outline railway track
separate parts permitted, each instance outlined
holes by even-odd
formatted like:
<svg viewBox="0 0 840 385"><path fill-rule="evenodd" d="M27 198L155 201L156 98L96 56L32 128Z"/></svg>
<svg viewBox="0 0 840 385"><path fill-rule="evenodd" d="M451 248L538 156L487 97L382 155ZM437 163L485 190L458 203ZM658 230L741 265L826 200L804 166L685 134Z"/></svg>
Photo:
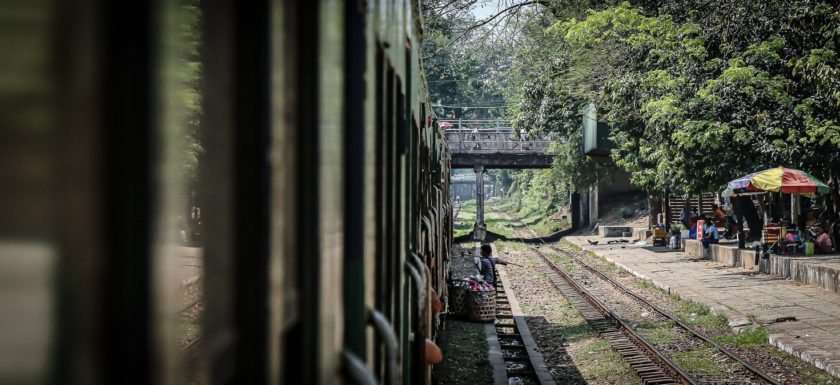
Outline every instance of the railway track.
<svg viewBox="0 0 840 385"><path fill-rule="evenodd" d="M780 385L781 383L743 360L732 352L699 332L676 317L635 293L611 277L602 272L570 251L554 246L548 246L553 250L566 256L587 273L583 278L589 280L594 277L611 286L617 291L645 309L650 313L654 313L658 319L663 319L673 323L682 333L678 338L683 340L694 339L694 345L704 345L719 353L709 359L714 359L717 364L733 368L724 375L707 375L696 373L686 373L691 381L683 383L710 384L769 384ZM559 271L561 276L568 280L576 281L572 276L562 270L543 253L537 249L534 249L553 271ZM620 316L613 314L613 318L619 323L624 323L623 327L632 331L634 328L626 323ZM577 291L591 291L578 284ZM603 311L611 312L605 305ZM686 340L686 344L692 343ZM673 347L668 351L674 351ZM593 299L597 300L593 295Z"/></svg>
<svg viewBox="0 0 840 385"><path fill-rule="evenodd" d="M766 384L781 385L781 383L743 360L734 353L686 324L676 317L642 297L568 250L548 244L525 224L523 228L551 249L566 256L583 270L577 278L560 267L537 248L531 248L547 265L552 283L581 313L590 325L612 344L613 348L630 364L645 384ZM633 325L598 298L598 294L611 297L617 295L624 296L623 303L633 307L645 309L644 313L655 320L673 323L677 342L673 342L663 347L646 339ZM682 369L668 358L670 353L698 347L708 347L711 354L705 359L728 369L722 374L691 373ZM610 286L609 290L596 290L598 285L594 280Z"/></svg>
<svg viewBox="0 0 840 385"><path fill-rule="evenodd" d="M495 325L497 337L501 349L508 381L512 385L526 385L530 384L555 385L555 383L546 369L541 356L537 357L538 353L534 350L534 345L524 320L517 320L514 311L512 302L516 299L508 297L501 274L497 279L496 294L496 318ZM525 343L525 338L530 339L530 347ZM538 375L536 365L542 371Z"/></svg>
<svg viewBox="0 0 840 385"><path fill-rule="evenodd" d="M599 300L592 295L562 269L555 264L537 248L531 249L547 263L553 273L547 275L553 284L579 311L590 326L611 343L613 347L639 376L644 384L698 384L695 380L667 358L649 342L636 332L619 317L614 314Z"/></svg>
<svg viewBox="0 0 840 385"><path fill-rule="evenodd" d="M201 307L203 298L200 296L182 308L178 313L183 322L194 324L198 318L198 314L202 311ZM201 340L201 336L199 333L197 336L189 340L184 344L178 348L178 355L181 356L187 355L194 351L198 347Z"/></svg>

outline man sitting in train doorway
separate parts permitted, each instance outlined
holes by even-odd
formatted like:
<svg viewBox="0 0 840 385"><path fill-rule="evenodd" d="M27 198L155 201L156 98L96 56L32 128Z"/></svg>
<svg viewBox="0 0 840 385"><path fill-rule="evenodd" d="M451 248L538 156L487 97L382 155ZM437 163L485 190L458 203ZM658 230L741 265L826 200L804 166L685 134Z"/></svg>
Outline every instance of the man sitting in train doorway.
<svg viewBox="0 0 840 385"><path fill-rule="evenodd" d="M494 286L496 283L496 272L495 265L498 264L507 265L508 263L497 258L492 257L492 247L488 244L483 244L480 249L481 262L480 263L480 272L482 275L485 282Z"/></svg>

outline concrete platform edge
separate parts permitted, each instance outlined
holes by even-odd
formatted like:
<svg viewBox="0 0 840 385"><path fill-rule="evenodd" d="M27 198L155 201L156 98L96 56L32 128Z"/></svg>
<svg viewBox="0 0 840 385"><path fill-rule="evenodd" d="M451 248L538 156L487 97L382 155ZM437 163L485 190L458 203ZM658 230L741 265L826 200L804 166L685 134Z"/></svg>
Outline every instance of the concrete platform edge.
<svg viewBox="0 0 840 385"><path fill-rule="evenodd" d="M484 326L485 335L488 346L488 360L492 368L494 385L508 385L508 380L503 355L496 331L495 323L485 323Z"/></svg>
<svg viewBox="0 0 840 385"><path fill-rule="evenodd" d="M506 292L513 316L519 332L530 358L531 364L541 385L555 385L556 383L547 367L527 324L525 317L517 300L514 293L506 286ZM503 282L508 282L506 271L499 269L499 274Z"/></svg>

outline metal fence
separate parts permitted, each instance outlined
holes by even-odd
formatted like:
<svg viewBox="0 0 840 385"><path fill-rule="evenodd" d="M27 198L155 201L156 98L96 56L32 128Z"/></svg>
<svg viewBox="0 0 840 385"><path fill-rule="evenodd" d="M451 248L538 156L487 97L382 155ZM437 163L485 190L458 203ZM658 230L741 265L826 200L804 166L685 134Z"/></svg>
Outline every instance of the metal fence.
<svg viewBox="0 0 840 385"><path fill-rule="evenodd" d="M543 139L531 140L527 139L525 132L517 132L509 127L483 127L475 126L475 128L446 128L450 125L444 125L444 133L449 150L454 153L511 152L521 153L525 152L532 153L545 153L551 144L550 140ZM463 127L467 125L480 123L487 124L495 124L502 121L466 121L456 121L460 124L451 127Z"/></svg>

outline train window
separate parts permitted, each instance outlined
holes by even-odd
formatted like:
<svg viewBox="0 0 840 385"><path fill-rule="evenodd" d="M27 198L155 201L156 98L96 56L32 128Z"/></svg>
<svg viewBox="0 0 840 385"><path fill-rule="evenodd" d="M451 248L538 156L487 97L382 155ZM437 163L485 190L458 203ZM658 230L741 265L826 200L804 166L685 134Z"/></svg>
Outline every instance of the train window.
<svg viewBox="0 0 840 385"><path fill-rule="evenodd" d="M202 14L198 0L178 0L164 3L161 9L161 25L159 63L156 79L158 94L157 148L152 171L152 180L157 189L153 212L152 283L154 312L159 320L159 337L163 345L172 347L166 355L174 365L176 384L202 383L207 378L198 359L198 350L202 341L202 313L205 305L203 284L205 220L202 202L205 196L199 176L204 148L201 141L202 103L201 77L202 65L201 51L203 35Z"/></svg>
<svg viewBox="0 0 840 385"><path fill-rule="evenodd" d="M410 120L417 87L409 48L403 64L398 45L365 46L375 27L365 21L388 8L342 7L339 3L284 0L275 2L177 0L169 2L95 1L66 2L16 0L0 6L0 50L17 54L0 57L0 293L5 311L0 316L0 383L209 385L330 382L350 355L375 369L381 382L395 383L409 361L410 327L417 327L413 288L421 279L405 279L409 223L418 212L411 197L421 161L428 175L432 160L419 154L419 146L429 140ZM362 252L365 283L362 297L342 298L343 268L358 278ZM342 34L343 9L353 18L355 35ZM342 336L342 324L350 333L367 331L372 338ZM376 50L376 63L365 69L369 50ZM372 332L369 315L376 314L376 333Z"/></svg>
<svg viewBox="0 0 840 385"><path fill-rule="evenodd" d="M49 49L54 42L51 35L57 10L48 2L11 1L0 4L0 94L0 201L0 301L3 309L0 313L0 383L41 384L48 381L50 347L55 345L57 338L52 329L56 297L51 280L58 267L59 242L55 229L55 214L61 209L53 204L58 151L55 102L56 92L52 79L51 65L57 57Z"/></svg>
<svg viewBox="0 0 840 385"><path fill-rule="evenodd" d="M374 120L375 152L376 152L374 165L375 181L375 242L374 274L375 278L374 293L374 307L390 319L389 305L387 295L389 284L387 277L387 267L386 263L388 252L386 245L385 231L388 226L386 222L386 208L385 201L387 180L384 168L386 143L385 126L385 53L381 43L376 41L375 73L374 80L375 94ZM373 360L377 366L375 369L380 378L383 378L385 369L382 364L384 355L383 343L378 335L373 345L374 349Z"/></svg>
<svg viewBox="0 0 840 385"><path fill-rule="evenodd" d="M400 280L402 269L400 262L400 253L398 241L399 222L397 220L397 213L399 201L397 193L398 179L396 179L398 166L396 134L396 122L398 118L395 113L396 102L395 95L395 87L396 76L390 60L386 60L385 95L385 124L384 128L386 137L385 147L386 157L385 165L386 181L386 227L385 232L387 248L386 264L388 273L388 311L391 315L390 319L395 327L400 327L400 292L393 289L402 287Z"/></svg>

